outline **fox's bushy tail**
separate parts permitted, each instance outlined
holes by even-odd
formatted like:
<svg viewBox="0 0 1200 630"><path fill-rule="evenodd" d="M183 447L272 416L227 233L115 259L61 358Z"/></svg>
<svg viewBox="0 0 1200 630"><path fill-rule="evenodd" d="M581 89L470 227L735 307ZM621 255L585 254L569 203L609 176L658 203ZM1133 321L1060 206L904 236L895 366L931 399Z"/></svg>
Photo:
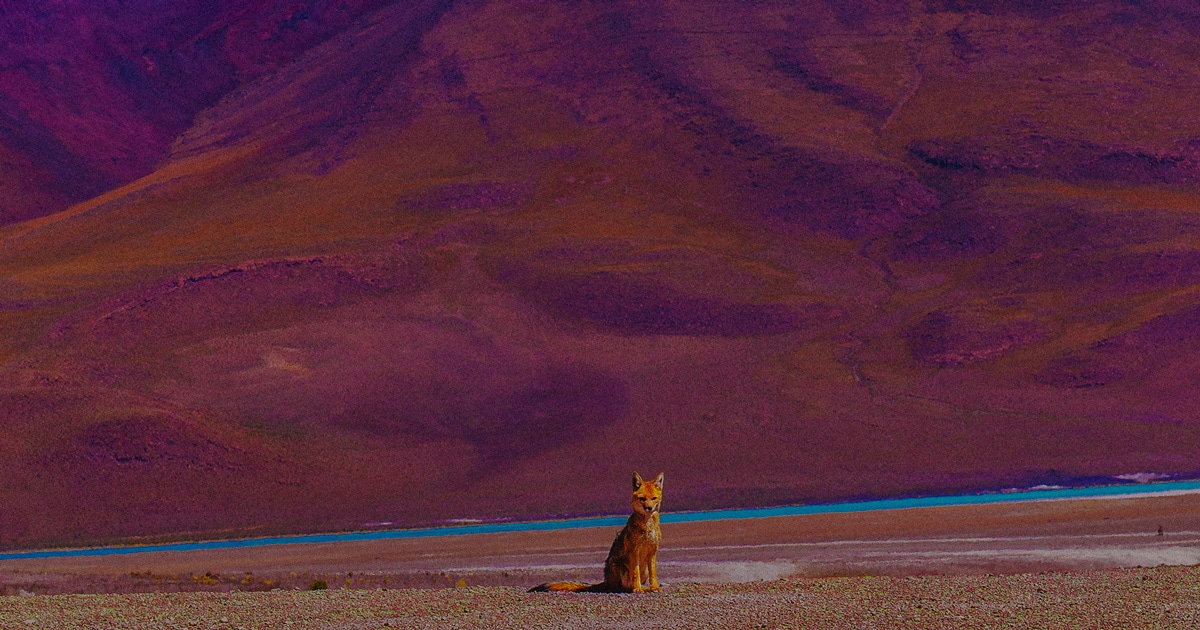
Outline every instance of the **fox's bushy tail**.
<svg viewBox="0 0 1200 630"><path fill-rule="evenodd" d="M608 592L606 583L590 584L579 582L549 582L531 588L529 592Z"/></svg>

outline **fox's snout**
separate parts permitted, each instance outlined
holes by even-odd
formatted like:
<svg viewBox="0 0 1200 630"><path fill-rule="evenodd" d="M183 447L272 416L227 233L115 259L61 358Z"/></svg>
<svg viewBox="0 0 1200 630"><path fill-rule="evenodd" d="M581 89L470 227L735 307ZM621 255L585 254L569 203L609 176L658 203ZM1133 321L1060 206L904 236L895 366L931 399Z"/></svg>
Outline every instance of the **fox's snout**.
<svg viewBox="0 0 1200 630"><path fill-rule="evenodd" d="M656 511L658 506L655 500L650 498L637 498L635 501L635 505L639 506L644 513L652 514Z"/></svg>

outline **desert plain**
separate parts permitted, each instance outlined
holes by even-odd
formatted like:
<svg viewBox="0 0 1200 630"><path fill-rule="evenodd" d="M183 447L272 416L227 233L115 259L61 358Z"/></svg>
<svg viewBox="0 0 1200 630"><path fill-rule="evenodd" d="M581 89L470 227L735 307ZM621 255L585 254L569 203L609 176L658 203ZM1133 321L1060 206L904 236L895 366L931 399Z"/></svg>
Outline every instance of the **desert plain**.
<svg viewBox="0 0 1200 630"><path fill-rule="evenodd" d="M919 628L1075 628L1192 627L1200 618L1200 493L1185 492L1143 497L1039 501L685 523L664 526L665 543L660 555L661 592L632 595L526 593L527 587L551 579L600 580L603 559L616 527L393 540L268 546L247 549L145 553L96 557L0 561L0 580L9 596L0 601L0 622L6 627L61 628L125 627L134 628L386 628L670 627ZM317 579L329 588L309 590Z"/></svg>

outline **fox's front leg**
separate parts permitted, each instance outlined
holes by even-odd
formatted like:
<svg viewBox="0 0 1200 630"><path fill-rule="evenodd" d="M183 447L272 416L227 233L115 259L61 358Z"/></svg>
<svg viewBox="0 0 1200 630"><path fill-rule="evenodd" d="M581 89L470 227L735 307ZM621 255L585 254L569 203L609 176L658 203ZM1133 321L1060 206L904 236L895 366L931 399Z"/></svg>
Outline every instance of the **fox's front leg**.
<svg viewBox="0 0 1200 630"><path fill-rule="evenodd" d="M649 560L649 584L650 582L649 590L654 591L660 590L659 583L658 583L656 566L657 564L656 559L656 555L652 555Z"/></svg>
<svg viewBox="0 0 1200 630"><path fill-rule="evenodd" d="M640 593L644 591L642 584L642 566L636 560L632 568L633 584L632 593Z"/></svg>

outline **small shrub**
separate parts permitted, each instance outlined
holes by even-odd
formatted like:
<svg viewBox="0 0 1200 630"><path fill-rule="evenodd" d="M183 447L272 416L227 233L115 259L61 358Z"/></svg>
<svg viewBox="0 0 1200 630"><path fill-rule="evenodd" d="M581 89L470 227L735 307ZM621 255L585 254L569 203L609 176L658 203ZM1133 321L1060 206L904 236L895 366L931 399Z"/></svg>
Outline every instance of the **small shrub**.
<svg viewBox="0 0 1200 630"><path fill-rule="evenodd" d="M327 589L328 585L326 581L321 579L316 579L310 584L309 589L310 591L323 590Z"/></svg>
<svg viewBox="0 0 1200 630"><path fill-rule="evenodd" d="M219 574L214 574L210 572L207 572L202 575L193 575L192 577L198 584L207 585L216 585L218 582Z"/></svg>

